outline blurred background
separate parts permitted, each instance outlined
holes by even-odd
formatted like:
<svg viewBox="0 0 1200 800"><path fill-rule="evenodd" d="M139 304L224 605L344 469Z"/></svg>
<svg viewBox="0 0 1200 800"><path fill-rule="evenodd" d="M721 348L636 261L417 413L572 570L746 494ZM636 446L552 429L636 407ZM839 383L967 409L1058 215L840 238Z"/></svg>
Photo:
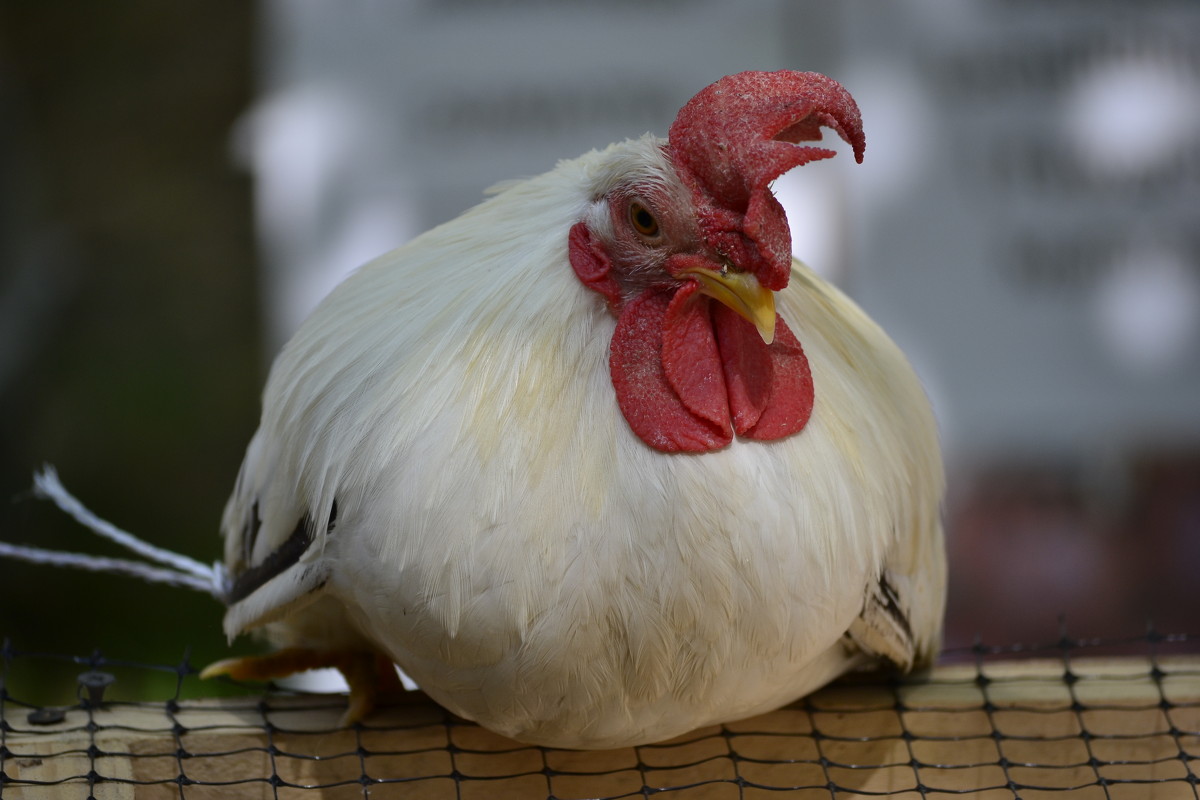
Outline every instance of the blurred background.
<svg viewBox="0 0 1200 800"><path fill-rule="evenodd" d="M948 524L951 571L947 645L1054 640L1061 616L1077 636L1138 636L1150 621L1162 631L1200 631L1200 5L1186 0L1048 4L1016 0L842 0L838 4L785 0L566 3L543 0L341 0L37 2L0 0L0 539L121 556L30 495L30 473L48 461L95 512L156 543L208 562L219 558L218 520L258 414L258 396L270 359L315 302L352 267L469 208L494 181L544 172L559 159L649 130L663 134L681 104L711 80L743 69L820 70L843 82L861 104L868 141L864 165L843 156L799 170L776 183L793 225L795 253L852 294L903 346L925 381L939 417L949 470ZM137 662L202 664L227 655L217 603L202 596L125 579L0 561L0 634L17 650L105 654ZM74 693L73 674L18 674L7 676L13 692L46 703ZM159 693L163 687L122 685L119 696Z"/></svg>

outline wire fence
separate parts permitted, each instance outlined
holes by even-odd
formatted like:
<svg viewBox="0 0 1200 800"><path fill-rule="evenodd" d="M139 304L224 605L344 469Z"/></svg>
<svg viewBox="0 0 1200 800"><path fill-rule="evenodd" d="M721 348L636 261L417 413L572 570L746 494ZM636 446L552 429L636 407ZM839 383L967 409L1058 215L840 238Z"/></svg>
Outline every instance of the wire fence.
<svg viewBox="0 0 1200 800"><path fill-rule="evenodd" d="M945 652L942 664L927 675L901 678L877 674L854 675L783 709L747 720L706 728L668 742L610 751L582 752L525 745L497 736L420 699L389 707L348 728L338 726L344 696L294 694L271 687L248 687L245 696L187 700L199 678L187 655L175 666L124 662L97 651L83 657L24 652L6 641L0 655L0 799L35 798L443 798L680 798L853 798L859 797L1102 798L1200 798L1200 635L1149 633L1127 639L1061 639L1041 645L977 645ZM41 707L9 693L6 680L14 666L30 664L77 664L76 703ZM162 701L118 701L113 675L144 670L174 675L176 689Z"/></svg>

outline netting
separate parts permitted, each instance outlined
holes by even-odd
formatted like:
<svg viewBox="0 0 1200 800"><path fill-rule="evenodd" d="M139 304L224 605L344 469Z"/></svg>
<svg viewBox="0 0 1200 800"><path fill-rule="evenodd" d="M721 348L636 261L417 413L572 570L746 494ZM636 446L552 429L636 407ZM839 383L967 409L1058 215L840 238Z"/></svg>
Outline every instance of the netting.
<svg viewBox="0 0 1200 800"><path fill-rule="evenodd" d="M243 697L185 700L198 671L186 657L176 666L136 664L95 653L82 657L29 653L4 643L1 680L19 663L78 664L78 703L40 708L0 688L0 798L358 798L625 798L663 795L670 798L861 797L1104 798L1200 798L1200 636L1151 633L1121 640L1062 639L1041 646L976 646L947 651L941 665L925 676L898 678L875 674L854 676L769 715L699 730L665 743L601 752L579 752L524 745L493 734L419 699L383 709L349 729L337 726L345 699L335 695L298 695L260 686ZM175 677L176 691L161 701L120 702L113 673L151 669Z"/></svg>

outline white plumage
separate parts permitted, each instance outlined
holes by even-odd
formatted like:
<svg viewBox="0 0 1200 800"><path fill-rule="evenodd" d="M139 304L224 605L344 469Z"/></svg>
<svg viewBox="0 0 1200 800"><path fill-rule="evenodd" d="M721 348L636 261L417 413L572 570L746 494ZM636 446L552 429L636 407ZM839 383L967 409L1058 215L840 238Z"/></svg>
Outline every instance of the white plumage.
<svg viewBox="0 0 1200 800"><path fill-rule="evenodd" d="M267 580L230 604L224 626L231 637L262 625L279 647L381 651L450 711L520 740L566 747L610 747L660 740L700 726L764 712L807 693L848 669L882 658L906 668L933 657L938 641L946 580L939 512L943 478L934 420L921 387L901 352L850 300L798 262L775 302L809 358L815 395L811 418L801 432L771 442L741 439L708 453L663 453L634 435L615 399L608 358L616 320L601 296L583 286L568 261L568 231L579 220L594 219L612 187L649 178L678 187L663 140L644 136L561 163L548 174L507 186L474 209L362 267L325 299L277 358L263 396L263 415L223 518L227 563L235 576L255 569Z"/></svg>

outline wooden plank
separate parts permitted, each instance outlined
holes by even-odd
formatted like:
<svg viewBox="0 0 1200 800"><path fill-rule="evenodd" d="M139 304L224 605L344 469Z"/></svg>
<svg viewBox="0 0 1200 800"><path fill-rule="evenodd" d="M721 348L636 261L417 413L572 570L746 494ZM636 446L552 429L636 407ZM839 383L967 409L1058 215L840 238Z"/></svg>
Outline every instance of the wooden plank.
<svg viewBox="0 0 1200 800"><path fill-rule="evenodd" d="M1197 798L1194 781L1200 758L1200 655L1158 658L1071 659L1069 679L1062 660L1012 661L939 667L923 678L894 685L875 676L839 682L801 702L755 718L697 731L663 744L600 752L561 751L522 745L456 719L430 703L418 701L380 710L359 729L338 729L344 698L318 695L185 701L172 708L166 703L112 704L90 712L74 706L58 725L32 726L14 705L7 708L4 800L87 797L89 769L108 779L95 785L96 800L179 798L197 798L362 798L367 786L371 797L448 798L605 797L641 795L645 789L670 789L669 798L778 797L779 788L792 788L794 797L830 797L829 785L838 786L838 798L888 793L915 798L925 791L974 792L976 797L1163 798Z"/></svg>

